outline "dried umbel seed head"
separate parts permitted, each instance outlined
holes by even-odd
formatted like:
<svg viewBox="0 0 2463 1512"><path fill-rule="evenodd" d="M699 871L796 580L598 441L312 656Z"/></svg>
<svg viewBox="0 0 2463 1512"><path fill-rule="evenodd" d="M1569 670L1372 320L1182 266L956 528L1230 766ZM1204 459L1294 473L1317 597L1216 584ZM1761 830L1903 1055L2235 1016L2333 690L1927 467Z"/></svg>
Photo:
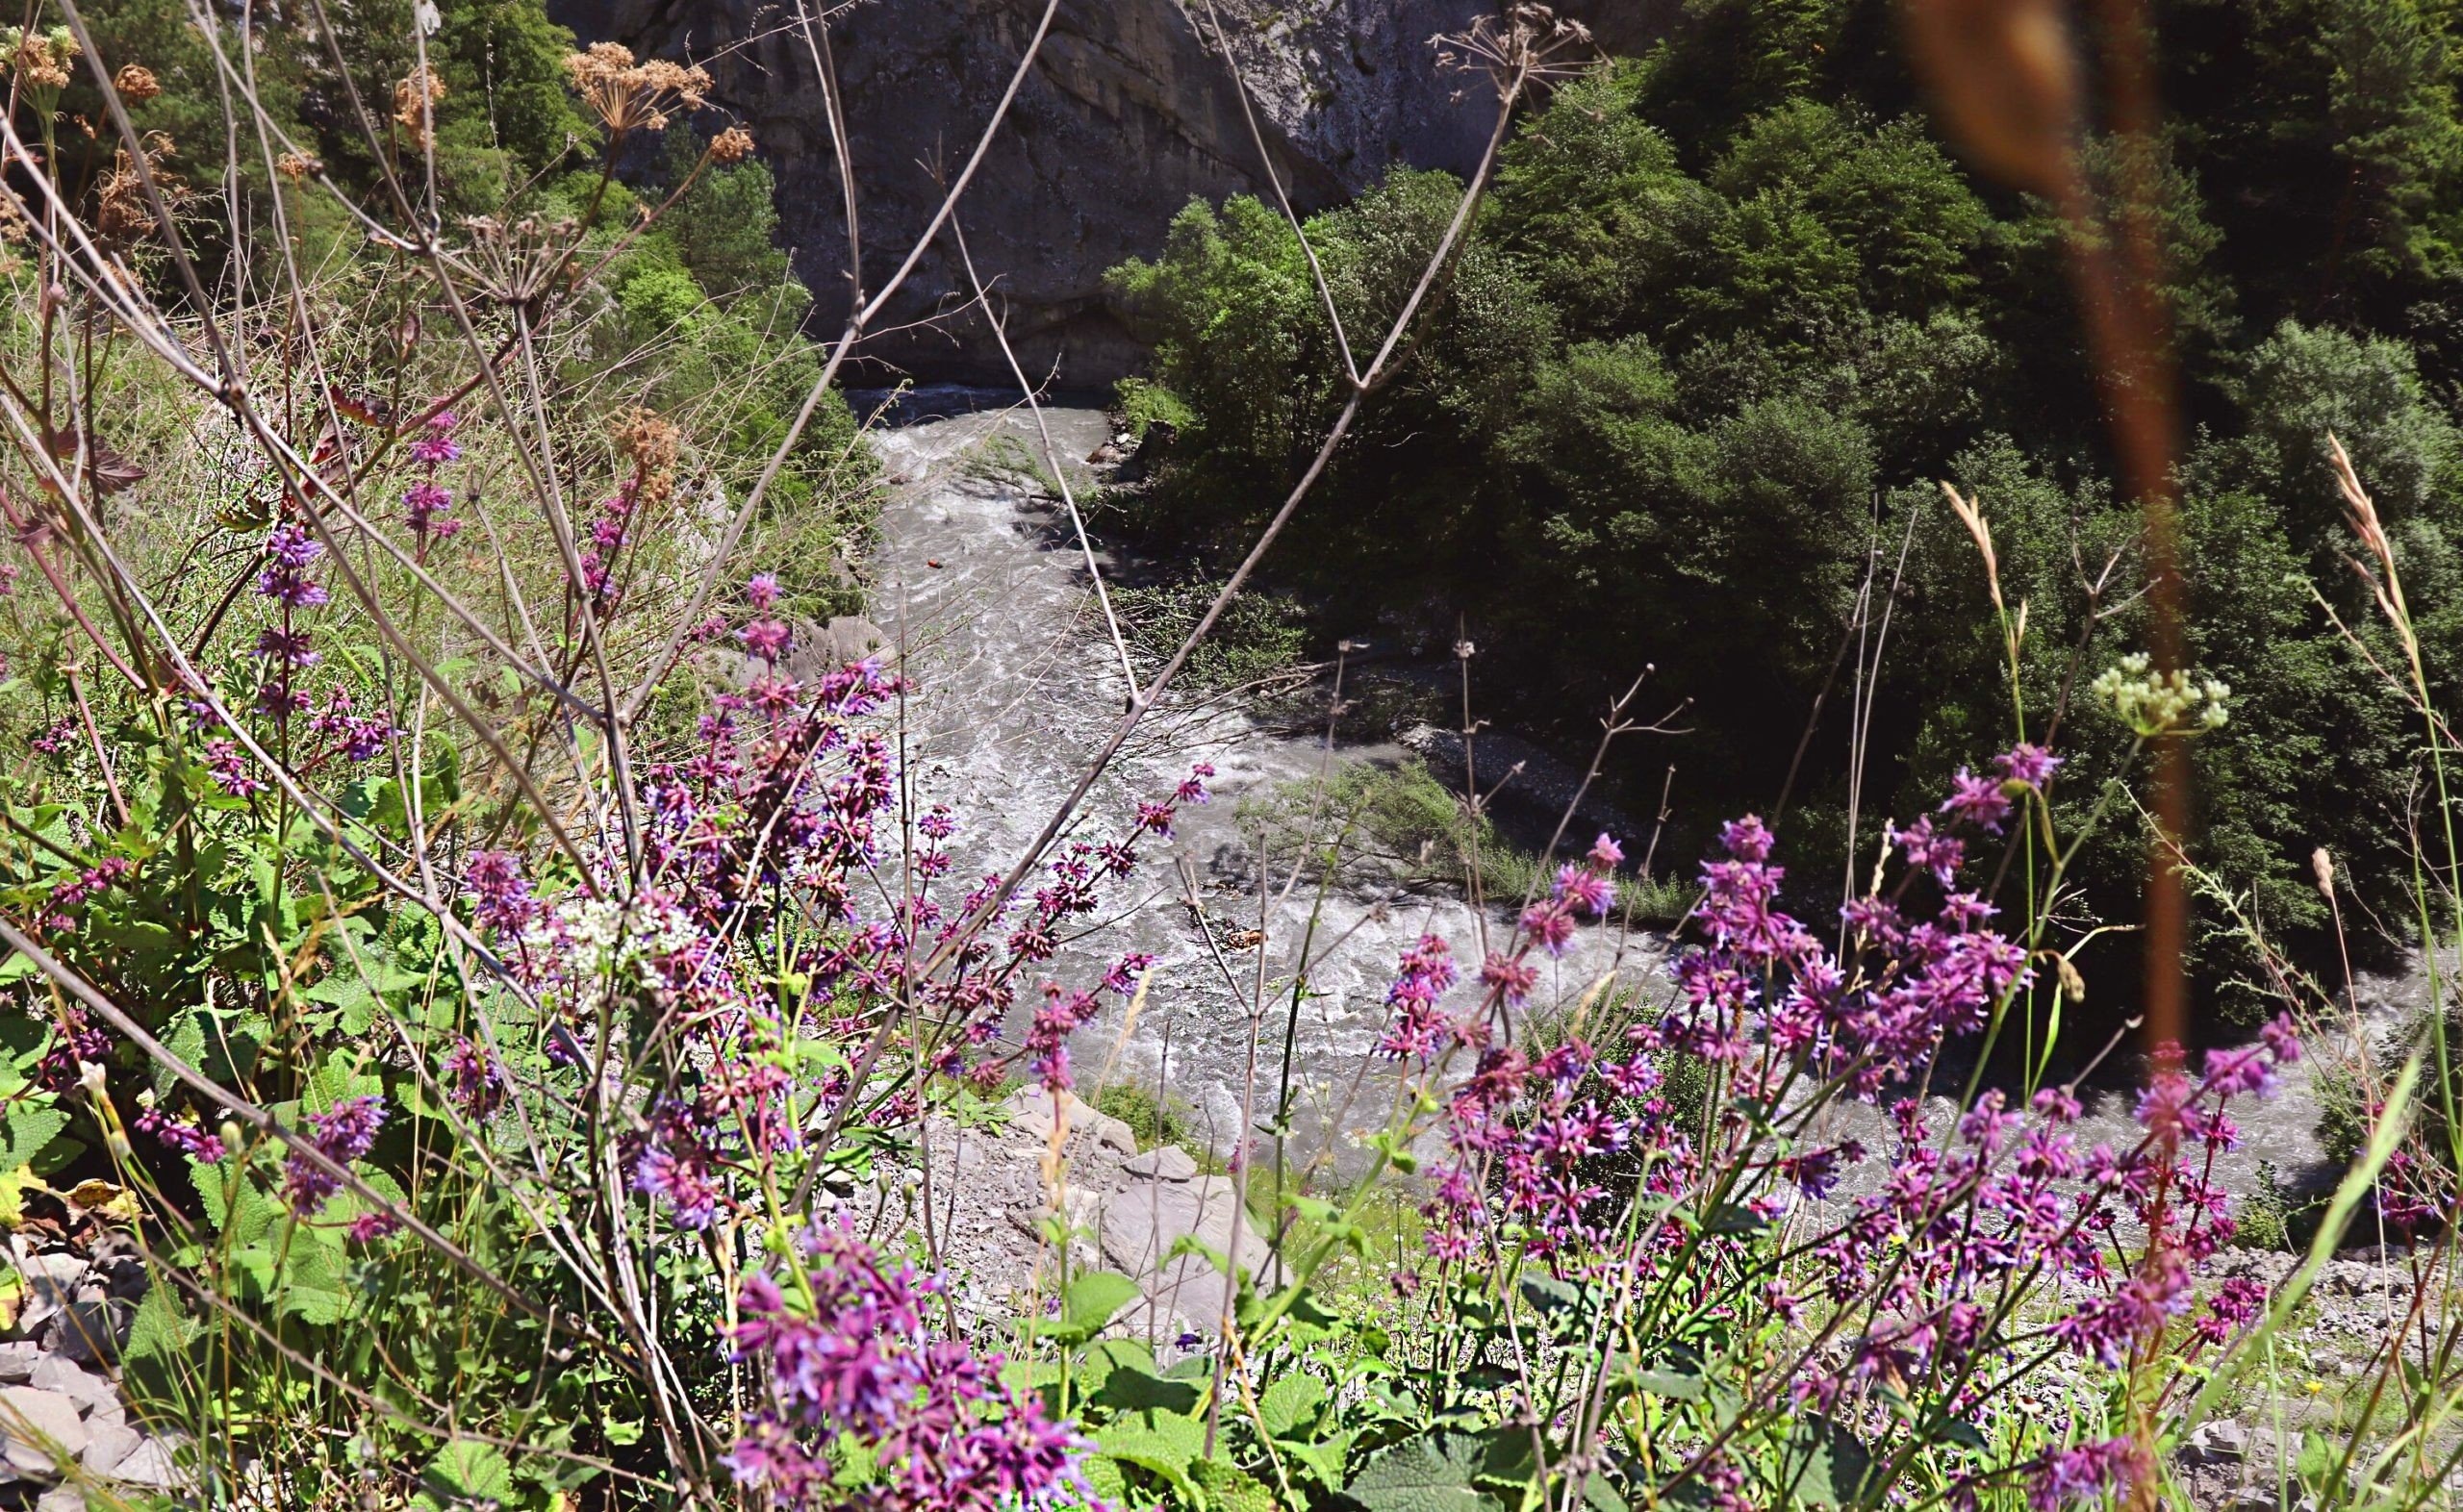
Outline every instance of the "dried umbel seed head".
<svg viewBox="0 0 2463 1512"><path fill-rule="evenodd" d="M155 207L146 192L144 178L125 149L115 154L114 166L99 186L95 229L104 239L125 243L152 233L156 224ZM176 152L173 141L162 132L149 133L144 140L145 166L152 174L155 189L170 205L184 197L185 189L179 178L167 171L164 163Z"/></svg>
<svg viewBox="0 0 2463 1512"><path fill-rule="evenodd" d="M69 65L81 50L72 33L64 28L55 28L47 34L15 27L0 32L0 45L12 54L12 65L29 89L56 92L69 83Z"/></svg>
<svg viewBox="0 0 2463 1512"><path fill-rule="evenodd" d="M143 65L132 63L122 66L114 77L114 85L118 93L126 100L141 102L155 98L164 92L163 87L156 75Z"/></svg>
<svg viewBox="0 0 2463 1512"><path fill-rule="evenodd" d="M447 92L444 82L423 64L394 86L394 120L410 132L416 143L423 148L430 143L434 107L445 98Z"/></svg>
<svg viewBox="0 0 2463 1512"><path fill-rule="evenodd" d="M710 155L720 164L731 165L737 164L751 156L754 150L754 142L749 133L737 125L723 132L711 142Z"/></svg>
<svg viewBox="0 0 2463 1512"><path fill-rule="evenodd" d="M292 152L285 152L276 160L275 172L293 185L321 172L322 166L320 160Z"/></svg>
<svg viewBox="0 0 2463 1512"><path fill-rule="evenodd" d="M619 136L637 129L661 132L669 124L669 111L678 106L695 110L702 108L713 81L705 69L656 60L636 63L630 50L619 44L602 42L566 58L566 69L575 89L609 130Z"/></svg>
<svg viewBox="0 0 2463 1512"><path fill-rule="evenodd" d="M673 494L675 467L680 454L681 433L671 421L647 409L635 408L621 413L610 430L620 451L634 464L640 480L635 495L644 503L656 503Z"/></svg>

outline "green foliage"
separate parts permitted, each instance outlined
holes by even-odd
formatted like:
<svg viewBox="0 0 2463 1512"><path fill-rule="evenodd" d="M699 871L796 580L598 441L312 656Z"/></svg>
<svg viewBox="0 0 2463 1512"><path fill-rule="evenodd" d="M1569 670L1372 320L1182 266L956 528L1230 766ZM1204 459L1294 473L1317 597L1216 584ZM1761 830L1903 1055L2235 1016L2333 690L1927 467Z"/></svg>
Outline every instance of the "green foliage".
<svg viewBox="0 0 2463 1512"><path fill-rule="evenodd" d="M508 153L527 175L549 171L567 162L569 153L595 146L598 130L576 107L567 84L563 61L577 45L571 31L549 20L540 0L459 0L442 7L443 26L431 48L448 86L447 105L458 96L466 103L453 109L451 119L477 118L485 120L487 141Z"/></svg>
<svg viewBox="0 0 2463 1512"><path fill-rule="evenodd" d="M1140 1150L1174 1145L1188 1150L1203 1166L1212 1162L1208 1142L1195 1110L1180 1098L1121 1079L1105 1084L1093 1098L1096 1109L1128 1124Z"/></svg>
<svg viewBox="0 0 2463 1512"><path fill-rule="evenodd" d="M1307 779L1287 783L1266 799L1244 801L1242 823L1264 825L1274 845L1292 845L1315 868L1374 865L1407 880L1440 882L1467 890L1476 876L1485 895L1514 902L1545 891L1554 870L1534 854L1508 842L1485 814L1474 823L1460 794L1445 787L1420 759L1411 756L1388 768L1361 761L1339 767L1326 782ZM1615 912L1639 923L1671 924L1690 907L1692 888L1673 878L1620 875L1615 882Z"/></svg>
<svg viewBox="0 0 2463 1512"><path fill-rule="evenodd" d="M1697 851L1710 815L1768 808L1790 780L1790 823L1844 842L1848 771L1859 772L1861 816L1905 813L2018 715L2040 730L2059 712L2080 804L2125 753L2117 732L2066 710L2061 658L2034 656L2015 690L1973 542L1939 501L1943 480L1980 498L1993 525L2005 604L2025 606L2029 645L2127 650L2139 637L2137 512L2102 488L2104 434L2048 208L1975 185L1908 105L1878 9L1852 3L1752 6L1694 0L1648 58L1599 66L1559 88L1513 133L1447 298L1390 390L1371 403L1275 569L1331 635L1379 630L1450 644L1460 614L1484 652L1483 715L1560 727L1650 664L1658 695L1689 702L1674 854ZM2234 722L2196 747L2200 853L2238 880L2298 951L2323 959L2329 925L2306 865L2326 844L2372 918L2405 919L2404 808L2420 763L2413 719L2369 666L2401 661L2341 561L2351 550L2326 448L2339 436L2380 504L2408 574L2446 575L2463 533L2463 449L2445 407L2463 344L2448 229L2456 200L2451 16L2397 0L2180 1L2158 10L2181 126L2148 164L2198 431L2183 470L2194 656L2241 693ZM1246 537L1339 396L1334 340L1289 227L1255 201L1187 210L1159 257L1114 274L1129 317L1156 342L1152 382L1189 411L1163 476L1134 502L1127 523L1161 548L1219 553ZM1402 173L1308 225L1353 347L1373 341L1443 209L1436 180ZM2140 837L2109 827L2078 861L2089 907L2107 920L2135 914ZM2206 980L2227 1007L2253 1003L2251 960L2202 925ZM2442 693L2463 663L2463 620L2440 609L2421 620L2425 659ZM1654 796L1665 757L1639 745L1609 781L1635 807ZM1865 712L1849 727L1843 656L1879 644ZM2119 147L2098 138L2085 155L2098 193L2123 182Z"/></svg>
<svg viewBox="0 0 2463 1512"><path fill-rule="evenodd" d="M1195 424L1196 414L1184 401L1161 385L1134 376L1121 379L1115 389L1114 403L1129 430L1142 441L1151 428L1158 424L1179 430Z"/></svg>
<svg viewBox="0 0 2463 1512"><path fill-rule="evenodd" d="M1235 688L1252 686L1291 668L1303 656L1308 642L1304 610L1296 600L1275 594L1246 592L1234 598L1185 665L1181 679L1194 688ZM1115 588L1110 596L1132 652L1155 668L1178 649L1220 591L1220 583L1198 581Z"/></svg>
<svg viewBox="0 0 2463 1512"><path fill-rule="evenodd" d="M757 157L732 165L707 164L681 196L666 221L666 234L698 282L723 301L777 289L792 278L787 254L777 246L776 180L769 164ZM680 124L670 129L663 173L671 183L682 183L707 145L692 128Z"/></svg>

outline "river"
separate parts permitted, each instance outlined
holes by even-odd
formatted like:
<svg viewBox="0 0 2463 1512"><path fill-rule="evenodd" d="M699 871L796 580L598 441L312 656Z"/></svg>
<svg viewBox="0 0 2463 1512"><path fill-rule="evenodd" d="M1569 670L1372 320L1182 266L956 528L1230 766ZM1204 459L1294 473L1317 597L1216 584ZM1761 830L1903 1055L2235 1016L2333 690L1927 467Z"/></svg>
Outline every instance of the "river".
<svg viewBox="0 0 2463 1512"><path fill-rule="evenodd" d="M1130 890L1107 898L1102 923L1051 963L1051 980L1090 987L1109 961L1131 949L1155 957L1147 999L1133 1025L1115 1005L1072 1046L1080 1088L1122 1079L1183 1103L1218 1153L1232 1147L1245 1097L1263 1121L1275 1104L1295 976L1305 983L1291 1028L1295 1123L1310 1137L1382 1122L1384 1089L1367 1053L1386 1021L1384 994L1400 952L1425 932L1444 936L1468 962L1511 927L1511 916L1398 886L1350 884L1324 894L1279 871L1259 881L1257 836L1242 832L1239 802L1319 778L1341 763L1396 759L1399 746L1340 744L1271 724L1221 699L1168 695L1092 790L1078 831L1098 841L1126 833L1138 801L1163 798L1200 760L1216 768L1211 805L1183 810L1167 854L1152 846ZM908 760L921 801L948 803L961 823L952 846L961 879L1012 866L1118 724L1128 690L1069 517L1039 487L995 462L1003 436L1040 459L1041 435L1026 408L987 409L980 391L933 389L909 392L875 440L893 483L871 572L875 611L917 687L907 713ZM2227 1187L2247 1192L2264 1161L2295 1186L2327 1180L2314 1133L2317 1097L2304 1063L2274 1100L2239 1107L2243 1143L2221 1163ZM1541 998L1569 1003L1612 970L1634 982L1663 981L1663 940L1594 929L1547 970ZM1044 410L1059 463L1082 480L1082 460L1111 437L1099 409ZM2090 1137L2130 1140L2133 1071L2124 1060L2090 1099ZM2417 974L2361 982L2360 1004L2377 1025L2392 1021L2425 990ZM1253 1023L1261 971L1267 1012ZM1198 910L1187 907L1184 877L1195 880Z"/></svg>

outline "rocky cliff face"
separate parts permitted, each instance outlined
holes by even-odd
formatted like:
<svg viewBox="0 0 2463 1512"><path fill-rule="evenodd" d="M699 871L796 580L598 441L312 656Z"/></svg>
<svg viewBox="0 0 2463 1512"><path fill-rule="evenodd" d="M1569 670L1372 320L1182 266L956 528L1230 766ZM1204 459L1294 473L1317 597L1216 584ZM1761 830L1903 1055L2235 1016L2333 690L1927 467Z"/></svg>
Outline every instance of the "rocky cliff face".
<svg viewBox="0 0 2463 1512"><path fill-rule="evenodd" d="M1205 0L1062 0L1038 63L959 209L974 265L1005 308L1009 334L1030 374L1075 388L1108 383L1136 363L1138 347L1105 304L1102 272L1124 258L1155 251L1171 217L1190 199L1262 189L1261 166L1223 59L1201 40ZM1475 161L1493 115L1485 81L1438 71L1429 40L1496 9L1492 0L1216 0L1280 169L1304 211L1353 194L1396 164L1462 170ZM938 175L954 174L974 145L1040 15L1040 0L855 0L838 7L829 37L846 98L867 289L885 281L940 201ZM836 331L849 294L845 216L816 70L794 5L769 0L551 0L551 13L588 40L620 39L640 53L702 63L719 81L715 101L744 119L779 175L779 209L800 272L817 295L814 329ZM910 279L864 352L876 367L941 379L1007 381L1007 371L979 316L947 232ZM1649 0L1594 0L1621 40Z"/></svg>

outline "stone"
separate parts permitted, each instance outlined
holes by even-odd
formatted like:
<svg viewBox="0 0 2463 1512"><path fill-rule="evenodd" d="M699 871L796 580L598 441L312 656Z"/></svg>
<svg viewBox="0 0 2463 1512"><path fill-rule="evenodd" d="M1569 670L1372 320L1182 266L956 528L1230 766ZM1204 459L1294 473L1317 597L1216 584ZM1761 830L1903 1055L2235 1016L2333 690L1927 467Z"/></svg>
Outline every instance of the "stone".
<svg viewBox="0 0 2463 1512"><path fill-rule="evenodd" d="M0 1387L0 1453L18 1471L55 1476L63 1460L73 1460L86 1447L90 1436L82 1420L78 1401L64 1394L30 1386Z"/></svg>
<svg viewBox="0 0 2463 1512"><path fill-rule="evenodd" d="M35 1504L38 1512L84 1512L88 1504L84 1492L74 1485L60 1485L45 1491Z"/></svg>
<svg viewBox="0 0 2463 1512"><path fill-rule="evenodd" d="M967 239L987 279L998 271L1008 335L1026 370L1066 386L1102 386L1138 367L1143 355L1105 290L1105 271L1130 256L1153 257L1173 218L1191 199L1270 192L1233 77L1209 40L1206 10L1183 0L1064 0L1005 127L994 139L965 199ZM1477 163L1494 119L1494 94L1439 66L1430 39L1497 13L1496 0L1332 0L1297 7L1269 0L1227 0L1222 15L1276 171L1304 214L1349 198L1399 164L1465 173ZM952 162L970 152L1043 7L1028 0L922 0L909 4L832 8L829 38L859 186L864 250L894 262L927 225L943 188L917 160L917 143L942 143ZM827 113L800 36L776 24L772 0L550 0L548 13L589 41L622 41L642 57L703 61L776 171L782 244L796 248L797 272L817 296L811 325L834 331L844 319L846 230ZM957 308L973 293L946 240L890 298L865 349L888 368L944 380L1011 383L1010 365L981 317ZM1656 37L1663 8L1632 0L1565 0L1559 12L1599 23L1602 46L1638 49Z"/></svg>
<svg viewBox="0 0 2463 1512"><path fill-rule="evenodd" d="M122 1298L106 1297L75 1302L47 1327L42 1338L46 1346L76 1361L109 1365L117 1361L133 1325L136 1304Z"/></svg>
<svg viewBox="0 0 2463 1512"><path fill-rule="evenodd" d="M1173 1182L1185 1182L1194 1178L1198 1171L1197 1163L1187 1151L1177 1146L1165 1146L1134 1156L1125 1162L1122 1169L1127 1174Z"/></svg>
<svg viewBox="0 0 2463 1512"><path fill-rule="evenodd" d="M108 1473L111 1478L128 1484L158 1490L174 1489L186 1483L186 1476L178 1470L173 1453L172 1441L165 1438L145 1438Z"/></svg>
<svg viewBox="0 0 2463 1512"><path fill-rule="evenodd" d="M2249 1443L2247 1431L2233 1420L2217 1420L2199 1424L2190 1434L2187 1447L2190 1453L2200 1459L2222 1462L2238 1462L2247 1457Z"/></svg>
<svg viewBox="0 0 2463 1512"><path fill-rule="evenodd" d="M1149 1317L1155 1321L1175 1315L1196 1332L1218 1329L1229 1295L1225 1278L1207 1260L1198 1255L1170 1253L1182 1237L1192 1237L1216 1254L1230 1254L1237 1207L1228 1178L1212 1176L1187 1182L1144 1181L1113 1196L1104 1207L1101 1235L1104 1257L1137 1282L1149 1300ZM1254 1232L1243 1232L1244 1269L1254 1264L1259 1240Z"/></svg>
<svg viewBox="0 0 2463 1512"><path fill-rule="evenodd" d="M85 1412L118 1403L117 1389L111 1379L64 1356L47 1354L37 1363L30 1376L30 1382L35 1388L60 1393L75 1400Z"/></svg>
<svg viewBox="0 0 2463 1512"><path fill-rule="evenodd" d="M18 1270L32 1282L49 1281L63 1289L72 1285L88 1270L88 1261L82 1256L63 1251L54 1251L19 1256L16 1262Z"/></svg>
<svg viewBox="0 0 2463 1512"><path fill-rule="evenodd" d="M1126 1157L1136 1152L1134 1133L1125 1121L1100 1112L1066 1091L1059 1105L1070 1133L1068 1153L1076 1155L1082 1141ZM1040 1085L1030 1085L1012 1094L1004 1104L1011 1118L1011 1138L1039 1146L1049 1141L1054 1124L1053 1098Z"/></svg>
<svg viewBox="0 0 2463 1512"><path fill-rule="evenodd" d="M13 1341L0 1344L0 1384L21 1384L31 1379L38 1362L46 1357L38 1345L32 1341Z"/></svg>
<svg viewBox="0 0 2463 1512"><path fill-rule="evenodd" d="M17 1329L32 1334L57 1318L69 1306L88 1266L84 1257L59 1252L16 1256L17 1268L26 1279L28 1296L15 1320Z"/></svg>
<svg viewBox="0 0 2463 1512"><path fill-rule="evenodd" d="M892 650L888 634L878 626L861 616L837 616L822 626L805 620L797 622L783 668L787 675L808 683L874 655L889 656Z"/></svg>
<svg viewBox="0 0 2463 1512"><path fill-rule="evenodd" d="M88 1419L89 1441L79 1461L87 1471L98 1474L111 1474L143 1441L143 1434L123 1423L101 1423Z"/></svg>

